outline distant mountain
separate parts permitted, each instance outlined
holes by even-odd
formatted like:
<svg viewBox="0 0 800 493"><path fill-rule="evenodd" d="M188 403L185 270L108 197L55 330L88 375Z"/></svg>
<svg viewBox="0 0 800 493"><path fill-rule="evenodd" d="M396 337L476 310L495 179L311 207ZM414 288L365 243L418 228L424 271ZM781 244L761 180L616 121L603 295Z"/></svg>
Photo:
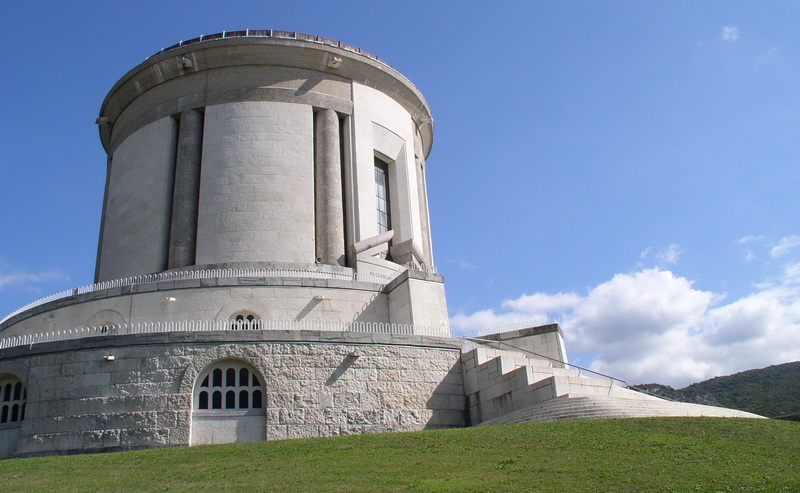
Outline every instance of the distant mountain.
<svg viewBox="0 0 800 493"><path fill-rule="evenodd" d="M656 383L638 385L634 387L672 400L732 408L750 412L769 417L774 417L800 413L800 361L746 371L727 376L717 377L679 389Z"/></svg>

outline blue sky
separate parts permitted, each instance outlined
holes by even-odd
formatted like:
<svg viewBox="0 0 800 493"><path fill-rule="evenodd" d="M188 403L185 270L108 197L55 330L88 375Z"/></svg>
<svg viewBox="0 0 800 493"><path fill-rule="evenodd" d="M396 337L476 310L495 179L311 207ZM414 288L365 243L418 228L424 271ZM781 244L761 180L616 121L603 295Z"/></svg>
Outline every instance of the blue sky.
<svg viewBox="0 0 800 493"><path fill-rule="evenodd" d="M92 282L106 161L94 122L106 93L122 75L159 49L198 35L244 28L301 31L340 40L376 54L412 80L428 99L435 118L436 136L429 162L429 192L436 263L446 278L452 325L462 333L480 333L493 326L552 315L562 324L571 360L637 383L655 381L680 386L714 376L800 359L800 228L798 224L800 167L800 2L681 1L395 2L63 2L8 2L1 17L0 140L4 208L0 220L0 311L7 313L43 295Z"/></svg>

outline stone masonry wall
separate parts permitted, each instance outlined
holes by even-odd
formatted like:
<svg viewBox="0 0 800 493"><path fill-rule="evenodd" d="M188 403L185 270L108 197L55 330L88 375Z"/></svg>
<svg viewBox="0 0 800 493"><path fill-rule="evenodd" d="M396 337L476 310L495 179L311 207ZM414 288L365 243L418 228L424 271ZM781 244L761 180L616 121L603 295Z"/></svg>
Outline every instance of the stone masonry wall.
<svg viewBox="0 0 800 493"><path fill-rule="evenodd" d="M97 275L100 281L160 271L166 269L166 248L169 236L169 222L171 207L177 126L173 118L166 117L144 127L127 139L114 153L109 171L109 185L103 222L105 226L101 238L101 255Z"/></svg>
<svg viewBox="0 0 800 493"><path fill-rule="evenodd" d="M266 439L278 439L465 426L465 401L459 347L454 339L374 334L264 331L219 332L215 333L175 333L92 338L8 349L0 353L0 372L18 376L28 388L27 412L11 456L119 450L188 445L191 437L192 394L198 375L209 365L228 358L248 362L265 377Z"/></svg>
<svg viewBox="0 0 800 493"><path fill-rule="evenodd" d="M313 116L311 106L274 102L248 102L208 106L205 111L205 120L197 236L197 264L252 261L277 261L313 263L315 259L314 232Z"/></svg>

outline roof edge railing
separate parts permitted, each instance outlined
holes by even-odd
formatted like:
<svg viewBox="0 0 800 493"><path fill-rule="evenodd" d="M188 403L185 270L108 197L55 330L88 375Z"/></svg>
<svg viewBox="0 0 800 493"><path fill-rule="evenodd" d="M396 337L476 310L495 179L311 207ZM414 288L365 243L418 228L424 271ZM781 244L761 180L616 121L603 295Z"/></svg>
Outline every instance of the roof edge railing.
<svg viewBox="0 0 800 493"><path fill-rule="evenodd" d="M390 65L376 56L357 47L338 41L329 38L292 31L272 30L247 30L227 31L223 31L219 33L204 35L174 44L160 50L149 58L181 47L212 40L245 37L249 38L258 37L281 39L289 39L308 42L325 45L337 48L360 55L391 67Z"/></svg>

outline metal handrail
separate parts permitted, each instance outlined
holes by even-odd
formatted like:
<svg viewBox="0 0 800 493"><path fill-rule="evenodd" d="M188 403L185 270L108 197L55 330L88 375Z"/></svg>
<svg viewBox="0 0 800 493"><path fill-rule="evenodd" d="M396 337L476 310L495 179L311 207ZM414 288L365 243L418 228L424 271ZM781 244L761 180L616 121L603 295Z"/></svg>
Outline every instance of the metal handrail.
<svg viewBox="0 0 800 493"><path fill-rule="evenodd" d="M548 325L558 324L557 319L550 317L541 317L543 318L520 321L492 327L488 329L475 329L472 331L464 331L467 332L475 332L479 331L484 334L482 335L499 333L530 328L540 327ZM480 337L477 333L474 337Z"/></svg>

